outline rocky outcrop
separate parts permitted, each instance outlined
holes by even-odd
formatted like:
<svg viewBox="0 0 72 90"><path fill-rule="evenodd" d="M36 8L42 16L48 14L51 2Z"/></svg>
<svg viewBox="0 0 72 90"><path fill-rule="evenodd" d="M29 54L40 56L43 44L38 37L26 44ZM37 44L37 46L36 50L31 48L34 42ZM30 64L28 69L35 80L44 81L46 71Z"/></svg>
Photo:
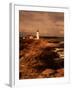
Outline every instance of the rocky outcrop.
<svg viewBox="0 0 72 90"><path fill-rule="evenodd" d="M19 78L22 79L38 78L45 78L56 77L60 77L64 76L64 68L63 70L64 66L64 60L60 58L58 53L54 51L54 47L55 48L59 45L52 43L50 43L46 40L40 39L42 40L29 40L21 41L20 44L21 42L20 47L20 57L19 55L20 60L19 63L20 61L19 66Z"/></svg>

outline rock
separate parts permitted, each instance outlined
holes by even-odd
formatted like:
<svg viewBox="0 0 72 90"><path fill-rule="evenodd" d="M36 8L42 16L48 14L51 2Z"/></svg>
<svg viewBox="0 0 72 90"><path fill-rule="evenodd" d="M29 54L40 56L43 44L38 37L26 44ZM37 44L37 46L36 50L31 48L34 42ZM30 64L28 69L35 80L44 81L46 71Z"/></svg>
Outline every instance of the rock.
<svg viewBox="0 0 72 90"><path fill-rule="evenodd" d="M64 74L64 68L60 68L62 69L57 69L56 71L61 74Z"/></svg>
<svg viewBox="0 0 72 90"><path fill-rule="evenodd" d="M54 70L50 69L47 69L43 71L38 77L39 78L49 78L52 73L54 73Z"/></svg>

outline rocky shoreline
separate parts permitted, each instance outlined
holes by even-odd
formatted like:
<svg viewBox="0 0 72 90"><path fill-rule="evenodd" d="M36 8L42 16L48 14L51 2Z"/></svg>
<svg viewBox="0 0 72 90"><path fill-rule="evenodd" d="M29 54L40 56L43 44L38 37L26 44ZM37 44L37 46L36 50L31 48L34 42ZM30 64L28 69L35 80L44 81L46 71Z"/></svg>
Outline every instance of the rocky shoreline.
<svg viewBox="0 0 72 90"><path fill-rule="evenodd" d="M39 40L35 40L31 39L33 40L23 40L25 41L21 40L20 42L20 46L19 59L19 79L31 79L35 78L33 79L38 78L47 78L60 77L64 77L64 44L59 42L57 43L52 42L48 42L48 40L41 39Z"/></svg>

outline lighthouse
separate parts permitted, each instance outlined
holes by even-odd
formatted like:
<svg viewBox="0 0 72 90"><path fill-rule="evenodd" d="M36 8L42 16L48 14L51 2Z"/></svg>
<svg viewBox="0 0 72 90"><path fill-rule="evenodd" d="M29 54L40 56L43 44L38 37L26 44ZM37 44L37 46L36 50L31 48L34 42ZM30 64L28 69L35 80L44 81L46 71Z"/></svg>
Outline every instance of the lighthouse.
<svg viewBox="0 0 72 90"><path fill-rule="evenodd" d="M36 34L36 38L39 39L39 31L37 30Z"/></svg>

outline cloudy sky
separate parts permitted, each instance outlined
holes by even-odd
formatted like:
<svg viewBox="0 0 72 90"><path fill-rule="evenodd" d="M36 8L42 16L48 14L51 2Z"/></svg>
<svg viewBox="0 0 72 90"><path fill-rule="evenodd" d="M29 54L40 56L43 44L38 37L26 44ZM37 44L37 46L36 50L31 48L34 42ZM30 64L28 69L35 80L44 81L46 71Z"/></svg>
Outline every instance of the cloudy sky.
<svg viewBox="0 0 72 90"><path fill-rule="evenodd" d="M59 36L63 37L64 35L64 13L58 12L42 12L34 11L36 12L32 11L24 11L20 10L19 13L19 28L20 32L35 33L36 33L37 30L39 30L41 36L58 36L61 37Z"/></svg>

